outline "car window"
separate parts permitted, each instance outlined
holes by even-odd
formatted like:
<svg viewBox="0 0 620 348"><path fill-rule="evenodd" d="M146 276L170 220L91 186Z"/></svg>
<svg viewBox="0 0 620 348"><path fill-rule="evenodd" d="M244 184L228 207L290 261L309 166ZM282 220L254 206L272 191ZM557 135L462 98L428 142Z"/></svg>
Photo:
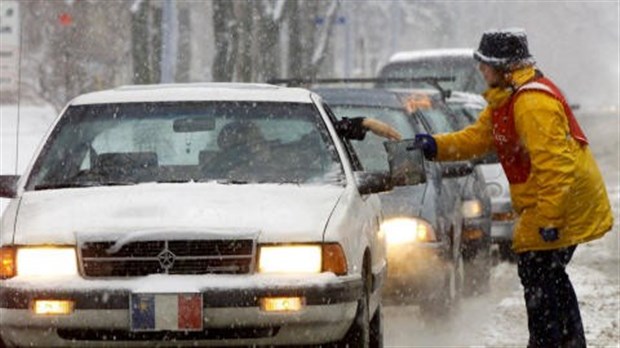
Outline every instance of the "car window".
<svg viewBox="0 0 620 348"><path fill-rule="evenodd" d="M390 108L368 107L360 106L332 105L332 109L338 118L348 117L350 118L362 116L375 118L391 125L397 129L404 138L414 138L415 132L408 120L404 111ZM354 149L365 171L385 171L389 169L387 159L387 155L383 143L386 139L378 136L368 131L363 141L351 141Z"/></svg>
<svg viewBox="0 0 620 348"><path fill-rule="evenodd" d="M364 170L357 155L349 139L340 135L341 140L345 147L348 159L351 164L354 171L359 171ZM329 118L332 122L336 122L340 119L334 114L334 112L327 104L323 103L322 105Z"/></svg>
<svg viewBox="0 0 620 348"><path fill-rule="evenodd" d="M456 131L457 129L450 119L450 115L449 115L443 110L436 108L431 108L429 109L421 109L418 111L423 119L427 124L433 134L438 133L444 133Z"/></svg>
<svg viewBox="0 0 620 348"><path fill-rule="evenodd" d="M342 168L320 115L312 104L230 102L186 103L136 103L76 106L69 108L51 135L34 167L27 189L66 186L89 186L105 184L130 184L157 181L195 181L226 180L238 182L297 182L336 182L342 179Z"/></svg>
<svg viewBox="0 0 620 348"><path fill-rule="evenodd" d="M454 77L456 81L450 82L442 82L441 84L445 89L470 92L480 94L485 90L486 86L473 58L465 57L438 57L431 59L422 59L403 62L391 63L384 67L380 73L380 77L394 78L425 77ZM432 87L423 82L406 83L404 82L389 82L381 87L398 88L429 88Z"/></svg>

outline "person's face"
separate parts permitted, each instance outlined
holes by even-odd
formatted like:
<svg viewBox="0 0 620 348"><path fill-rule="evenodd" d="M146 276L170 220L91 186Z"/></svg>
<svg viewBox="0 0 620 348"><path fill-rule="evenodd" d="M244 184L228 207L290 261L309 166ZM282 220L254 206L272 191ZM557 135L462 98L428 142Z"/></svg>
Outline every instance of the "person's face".
<svg viewBox="0 0 620 348"><path fill-rule="evenodd" d="M496 69L490 65L482 62L479 64L479 68L488 86L492 88L500 86L502 83L502 74Z"/></svg>

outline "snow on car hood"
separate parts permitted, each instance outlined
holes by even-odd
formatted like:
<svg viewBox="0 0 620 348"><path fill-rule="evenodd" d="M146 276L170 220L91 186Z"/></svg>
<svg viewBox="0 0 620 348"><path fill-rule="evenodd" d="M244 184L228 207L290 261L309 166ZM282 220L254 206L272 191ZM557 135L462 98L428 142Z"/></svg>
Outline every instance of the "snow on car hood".
<svg viewBox="0 0 620 348"><path fill-rule="evenodd" d="M99 239L118 240L151 233L171 236L176 233L194 237L198 234L227 236L245 236L249 233L259 234L259 242L295 241L321 241L326 222L345 188L333 185L288 185L266 184L228 185L212 183L164 184L149 183L141 185L37 191L25 193L22 198L16 225L15 244L74 244L77 239Z"/></svg>

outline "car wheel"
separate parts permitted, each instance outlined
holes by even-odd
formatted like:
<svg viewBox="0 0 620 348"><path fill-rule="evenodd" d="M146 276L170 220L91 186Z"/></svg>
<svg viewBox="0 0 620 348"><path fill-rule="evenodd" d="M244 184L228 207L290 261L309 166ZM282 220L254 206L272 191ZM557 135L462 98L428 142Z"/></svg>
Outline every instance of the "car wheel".
<svg viewBox="0 0 620 348"><path fill-rule="evenodd" d="M463 284L465 275L462 254L459 252L455 259L446 267L444 285L439 288L427 299L420 302L420 308L422 316L428 321L433 321L443 319L451 315L458 306L460 298L460 294Z"/></svg>
<svg viewBox="0 0 620 348"><path fill-rule="evenodd" d="M352 324L345 336L336 346L338 347L357 348L357 347L364 348L370 347L370 313L369 303L372 286L372 278L370 275L370 264L365 260L364 263L362 276L364 285L362 297L358 302L357 312Z"/></svg>
<svg viewBox="0 0 620 348"><path fill-rule="evenodd" d="M492 264L490 245L489 246L480 248L474 257L465 260L464 264L465 278L463 290L463 294L466 296L472 296L481 294L488 291L490 284L490 276Z"/></svg>
<svg viewBox="0 0 620 348"><path fill-rule="evenodd" d="M516 263L517 261L517 257L516 253L512 250L512 246L510 242L504 242L499 244L499 256L501 261L506 261L512 263Z"/></svg>
<svg viewBox="0 0 620 348"><path fill-rule="evenodd" d="M372 319L370 323L370 348L383 348L383 336L382 313L382 309L381 304L379 304Z"/></svg>

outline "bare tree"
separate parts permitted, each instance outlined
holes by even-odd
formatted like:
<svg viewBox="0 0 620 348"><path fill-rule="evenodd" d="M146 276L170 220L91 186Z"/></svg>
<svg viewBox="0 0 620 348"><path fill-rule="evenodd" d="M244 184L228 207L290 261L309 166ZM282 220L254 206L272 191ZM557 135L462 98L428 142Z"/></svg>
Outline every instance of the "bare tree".
<svg viewBox="0 0 620 348"><path fill-rule="evenodd" d="M63 1L39 1L21 1L23 56L23 83L30 88L33 94L48 101L57 108L61 108L70 99L84 92L111 87L124 80L131 68L121 62L129 61L130 49L128 41L118 40L118 33L128 31L129 17L128 2L114 1L103 3L80 1L72 3Z"/></svg>
<svg viewBox="0 0 620 348"><path fill-rule="evenodd" d="M282 25L284 19L287 6L287 0L261 0L255 2L259 22L258 27L259 34L258 47L259 68L256 75L257 79L267 79L280 76L281 58L281 49L279 44Z"/></svg>
<svg viewBox="0 0 620 348"><path fill-rule="evenodd" d="M215 43L216 55L213 64L213 77L215 81L232 81L237 51L237 28L238 24L234 17L233 2L226 0L213 0L213 12L215 39Z"/></svg>
<svg viewBox="0 0 620 348"><path fill-rule="evenodd" d="M249 82L252 81L253 69L254 65L253 63L254 59L252 49L252 43L256 41L254 27L253 5L251 0L247 0L243 1L235 1L237 18L240 18L238 30L238 45L239 55L236 66L236 70L237 80L245 82Z"/></svg>

